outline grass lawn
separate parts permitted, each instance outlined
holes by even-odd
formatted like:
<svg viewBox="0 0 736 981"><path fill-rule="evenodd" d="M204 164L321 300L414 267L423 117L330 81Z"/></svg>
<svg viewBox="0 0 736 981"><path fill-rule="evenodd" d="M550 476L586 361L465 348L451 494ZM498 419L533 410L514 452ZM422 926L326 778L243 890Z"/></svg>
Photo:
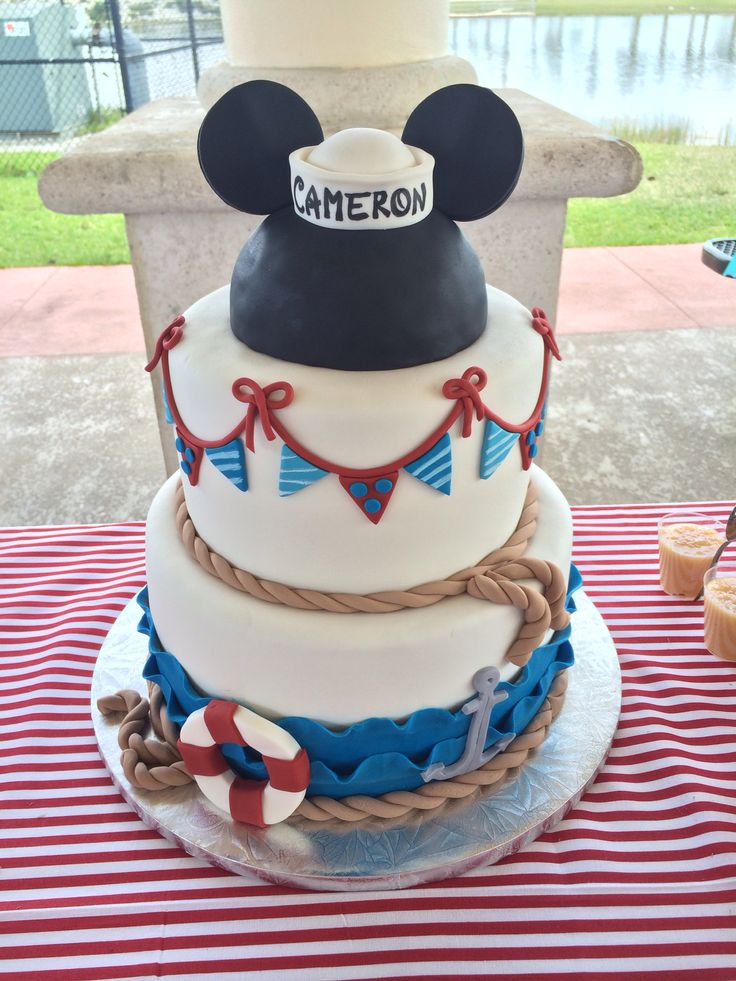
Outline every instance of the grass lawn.
<svg viewBox="0 0 736 981"><path fill-rule="evenodd" d="M9 154L2 154L0 161L0 268L51 265L109 265L130 262L124 227L124 218L120 215L103 215L75 216L57 214L45 208L36 190L37 174L22 167L14 167ZM37 170L42 170L44 161L40 160ZM47 162L54 158L49 154Z"/></svg>
<svg viewBox="0 0 736 981"><path fill-rule="evenodd" d="M714 237L736 235L736 147L673 145L639 142L638 147L644 159L644 176L639 187L629 196L601 199L576 199L570 200L565 245L573 247L701 242ZM52 213L43 206L36 189L37 175L18 168L16 172L0 159L0 249L0 267L51 265L104 265L130 262L121 215L68 216Z"/></svg>
<svg viewBox="0 0 736 981"><path fill-rule="evenodd" d="M734 14L734 0L535 0L524 0L520 4L518 0L513 6L524 11L533 12L538 16L587 15L638 15L688 13L711 14ZM456 16L473 15L484 15L504 9L503 0L451 0L451 14Z"/></svg>
<svg viewBox="0 0 736 981"><path fill-rule="evenodd" d="M644 162L644 175L638 188L627 196L599 199L574 199L569 202L565 246L582 246L662 244L701 242L711 238L736 235L736 147L647 144L637 144Z"/></svg>
<svg viewBox="0 0 736 981"><path fill-rule="evenodd" d="M539 16L577 15L634 15L687 13L710 14L734 14L734 0L536 0L535 13Z"/></svg>

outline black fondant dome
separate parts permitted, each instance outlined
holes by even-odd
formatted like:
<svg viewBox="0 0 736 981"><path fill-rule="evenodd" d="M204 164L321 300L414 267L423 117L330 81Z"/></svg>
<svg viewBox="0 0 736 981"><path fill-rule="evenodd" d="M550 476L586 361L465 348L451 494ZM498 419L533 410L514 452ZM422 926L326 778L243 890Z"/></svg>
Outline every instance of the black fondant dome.
<svg viewBox="0 0 736 981"><path fill-rule="evenodd" d="M241 250L233 272L231 287L231 328L236 337L256 351L287 361L342 370L378 370L408 367L448 357L476 341L486 327L487 305L484 275L478 258L454 222L435 210L419 223L400 228L360 231L325 228L305 221L288 207L268 217Z"/></svg>
<svg viewBox="0 0 736 981"><path fill-rule="evenodd" d="M396 136L371 130L349 130L325 140L317 117L300 95L277 83L257 79L231 89L208 111L199 133L199 159L205 177L218 195L232 206L254 214L271 213L241 251L233 273L231 287L231 327L236 337L257 351L291 362L345 370L388 370L441 360L471 345L485 329L487 310L486 288L480 262L453 220L475 220L491 213L505 201L518 181L523 159L523 138L513 110L488 89L464 84L449 86L428 96L409 116L401 144ZM350 139L363 142L360 155L344 155ZM371 159L367 174L359 168Z"/></svg>

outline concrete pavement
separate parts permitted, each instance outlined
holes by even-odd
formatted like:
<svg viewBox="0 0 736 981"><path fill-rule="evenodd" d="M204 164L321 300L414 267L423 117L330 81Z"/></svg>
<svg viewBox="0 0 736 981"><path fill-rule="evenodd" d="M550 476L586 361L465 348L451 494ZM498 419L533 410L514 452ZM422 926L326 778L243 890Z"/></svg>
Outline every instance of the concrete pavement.
<svg viewBox="0 0 736 981"><path fill-rule="evenodd" d="M736 326L736 281L717 276L700 262L700 244L684 245L571 249L564 250L557 327L559 334L651 330L713 326ZM143 341L131 266L49 267L0 270L0 357L16 356L133 353L143 351Z"/></svg>
<svg viewBox="0 0 736 981"><path fill-rule="evenodd" d="M564 250L557 327L559 333L586 333L620 331L645 331L682 328L736 326L736 281L718 275L701 263L701 244L656 246L634 246Z"/></svg>

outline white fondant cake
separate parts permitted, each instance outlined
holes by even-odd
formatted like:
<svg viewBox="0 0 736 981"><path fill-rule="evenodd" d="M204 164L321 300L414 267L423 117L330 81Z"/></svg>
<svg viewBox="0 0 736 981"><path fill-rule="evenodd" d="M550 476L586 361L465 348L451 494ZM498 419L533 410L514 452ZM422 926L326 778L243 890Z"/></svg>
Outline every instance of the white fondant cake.
<svg viewBox="0 0 736 981"><path fill-rule="evenodd" d="M350 130L324 141L313 113L293 92L271 83L249 83L230 93L209 112L200 135L200 159L206 177L225 200L242 210L271 213L237 260L231 284L199 301L164 331L149 369L160 363L183 472L166 482L152 505L147 524L147 588L141 599L151 652L144 676L161 688L171 721L184 727L179 744L185 763L203 791L236 819L266 824L307 800L339 799L361 809L367 799L396 791L409 792L482 766L532 724L559 674L573 663L567 621L577 574L569 574L572 534L570 508L550 478L532 464L543 428L550 366L558 351L545 315L484 284L480 266L452 220L478 217L499 207L518 179L523 143L513 114L488 91L465 85L439 91L411 114L403 140L372 130Z"/></svg>

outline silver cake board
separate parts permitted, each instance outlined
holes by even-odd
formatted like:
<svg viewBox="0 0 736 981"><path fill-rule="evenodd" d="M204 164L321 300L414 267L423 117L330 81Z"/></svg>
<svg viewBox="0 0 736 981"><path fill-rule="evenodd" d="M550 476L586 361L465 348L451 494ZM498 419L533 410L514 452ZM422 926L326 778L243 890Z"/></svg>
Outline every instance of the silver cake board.
<svg viewBox="0 0 736 981"><path fill-rule="evenodd" d="M495 862L519 850L556 825L579 800L604 763L616 729L621 703L621 682L617 655L609 632L591 600L581 590L574 595L578 611L572 615L572 640L575 656L563 708L541 747L499 787L427 812L389 821L371 818L356 824L333 821L318 823L297 817L262 830L234 822L200 793L195 784L151 793L132 786L122 771L117 736L120 717L105 718L95 706L98 698L128 687L147 694L141 672L148 655L148 638L136 631L141 609L132 600L120 615L103 644L92 680L92 717L101 755L119 792L146 824L193 856L238 874L255 874L277 884L317 890L341 891L380 890L408 887L453 876Z"/></svg>

